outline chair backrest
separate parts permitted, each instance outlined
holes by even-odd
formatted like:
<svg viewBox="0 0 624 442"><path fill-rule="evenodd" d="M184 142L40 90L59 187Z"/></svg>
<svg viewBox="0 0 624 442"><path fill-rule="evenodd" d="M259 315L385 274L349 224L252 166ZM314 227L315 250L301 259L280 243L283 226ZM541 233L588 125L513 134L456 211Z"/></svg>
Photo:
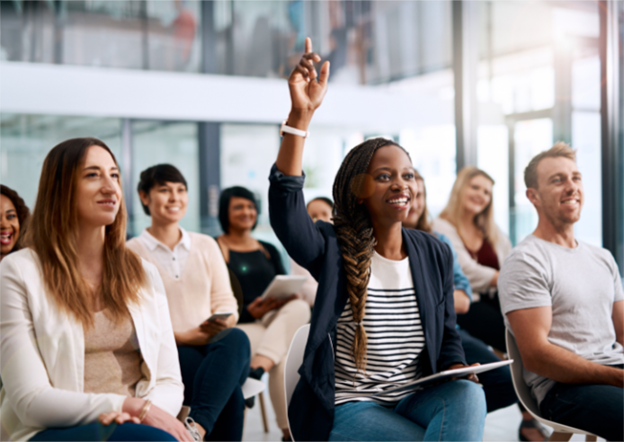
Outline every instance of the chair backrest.
<svg viewBox="0 0 624 442"><path fill-rule="evenodd" d="M285 363L285 375L284 377L286 401L287 407L290 402L294 390L300 378L298 371L302 363L305 349L309 333L310 324L306 324L299 328L292 339Z"/></svg>
<svg viewBox="0 0 624 442"><path fill-rule="evenodd" d="M246 382L241 387L244 399L247 399L257 395L265 390L265 383L260 380L255 379L251 378L247 378Z"/></svg>
<svg viewBox="0 0 624 442"><path fill-rule="evenodd" d="M514 337L510 330L506 328L506 338L507 350L510 359L514 361L511 366L512 380L517 395L522 405L535 416L541 416L536 400L533 397L529 388L524 381L523 372L523 362Z"/></svg>
<svg viewBox="0 0 624 442"><path fill-rule="evenodd" d="M506 338L507 350L510 359L514 361L511 366L512 381L517 395L522 405L539 421L544 424L553 428L556 433L570 433L583 434L591 436L595 436L594 434L583 430L571 427L548 420L542 417L537 403L531 394L529 387L525 384L523 373L523 362L514 337L510 330L506 328ZM563 439L550 439L553 440L565 440Z"/></svg>

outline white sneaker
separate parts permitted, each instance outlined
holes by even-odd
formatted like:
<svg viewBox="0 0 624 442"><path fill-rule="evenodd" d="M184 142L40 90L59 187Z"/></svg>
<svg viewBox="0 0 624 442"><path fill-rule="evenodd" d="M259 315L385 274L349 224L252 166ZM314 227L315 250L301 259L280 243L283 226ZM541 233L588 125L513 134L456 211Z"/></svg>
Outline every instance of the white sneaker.
<svg viewBox="0 0 624 442"><path fill-rule="evenodd" d="M199 431L195 425L195 423L194 419L190 417L186 417L184 421L184 424L187 430L190 434L195 442L200 442L202 439L200 434Z"/></svg>

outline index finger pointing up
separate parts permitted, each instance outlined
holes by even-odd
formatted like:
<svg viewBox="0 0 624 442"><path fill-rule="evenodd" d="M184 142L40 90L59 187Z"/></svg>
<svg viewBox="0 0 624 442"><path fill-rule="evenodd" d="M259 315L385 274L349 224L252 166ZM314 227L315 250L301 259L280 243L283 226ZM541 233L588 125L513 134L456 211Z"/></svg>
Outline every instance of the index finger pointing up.
<svg viewBox="0 0 624 442"><path fill-rule="evenodd" d="M311 53L312 51L312 44L311 39L310 37L306 37L305 42L305 53Z"/></svg>

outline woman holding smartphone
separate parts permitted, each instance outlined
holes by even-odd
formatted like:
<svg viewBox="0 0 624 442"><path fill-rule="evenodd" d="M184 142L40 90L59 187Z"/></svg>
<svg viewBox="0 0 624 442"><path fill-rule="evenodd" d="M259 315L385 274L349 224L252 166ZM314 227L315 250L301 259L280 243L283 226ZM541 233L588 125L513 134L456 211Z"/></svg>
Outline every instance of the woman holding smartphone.
<svg viewBox="0 0 624 442"><path fill-rule="evenodd" d="M36 202L27 234L29 247L7 255L0 264L0 319L3 391L0 397L2 426L12 440L51 441L95 441L106 440L179 441L194 440L176 416L182 406L183 390L167 302L160 277L154 267L125 247L126 215L117 162L109 149L102 141L91 138L77 138L60 143L49 152L43 164Z"/></svg>
<svg viewBox="0 0 624 442"><path fill-rule="evenodd" d="M241 387L248 375L250 356L249 341L245 333L233 327L238 320L238 306L231 289L227 269L216 242L210 236L186 231L179 224L186 212L188 201L187 182L178 169L168 164L160 164L146 169L141 173L138 191L144 211L151 217L152 224L137 237L128 242L128 247L146 260L154 264L162 278L169 304L174 335L178 350L183 382L185 387L184 403L191 407L190 417L194 420L202 440L241 440L245 406Z"/></svg>
<svg viewBox="0 0 624 442"><path fill-rule="evenodd" d="M402 228L416 191L414 168L406 151L391 140L381 138L371 139L353 148L344 159L334 182L334 225L319 221L314 223L307 214L302 191L305 178L302 171L303 148L308 127L327 90L329 63L325 61L318 76L314 65L321 57L312 52L311 41L306 39L306 52L288 79L292 109L282 128L283 139L276 162L270 174L269 204L272 227L292 258L309 271L319 283L312 320L299 380L289 406L289 422L295 440L482 440L486 406L482 388L469 380L453 380L421 390L390 393L384 391L432 373L467 366L456 328L453 300L453 258L450 249L427 233Z"/></svg>

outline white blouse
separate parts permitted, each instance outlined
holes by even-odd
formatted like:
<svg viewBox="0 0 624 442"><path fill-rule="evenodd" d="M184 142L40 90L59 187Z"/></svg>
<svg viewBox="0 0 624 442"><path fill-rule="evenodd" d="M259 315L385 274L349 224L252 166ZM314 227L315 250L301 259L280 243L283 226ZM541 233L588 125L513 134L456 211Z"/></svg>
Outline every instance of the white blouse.
<svg viewBox="0 0 624 442"><path fill-rule="evenodd" d="M1 371L3 386L0 396L0 415L3 429L12 440L28 440L41 430L54 427L72 427L95 422L102 412L121 411L126 396L118 394L104 394L84 393L84 364L85 344L82 324L72 317L60 311L46 294L38 257L32 249L24 249L7 256L0 263L0 331ZM145 376L136 386L136 397L149 398L156 405L174 416L178 414L183 402L183 390L177 352L163 285L155 266L143 260L148 283L148 289L142 289L140 305L130 305L129 308L144 362L141 368Z"/></svg>

